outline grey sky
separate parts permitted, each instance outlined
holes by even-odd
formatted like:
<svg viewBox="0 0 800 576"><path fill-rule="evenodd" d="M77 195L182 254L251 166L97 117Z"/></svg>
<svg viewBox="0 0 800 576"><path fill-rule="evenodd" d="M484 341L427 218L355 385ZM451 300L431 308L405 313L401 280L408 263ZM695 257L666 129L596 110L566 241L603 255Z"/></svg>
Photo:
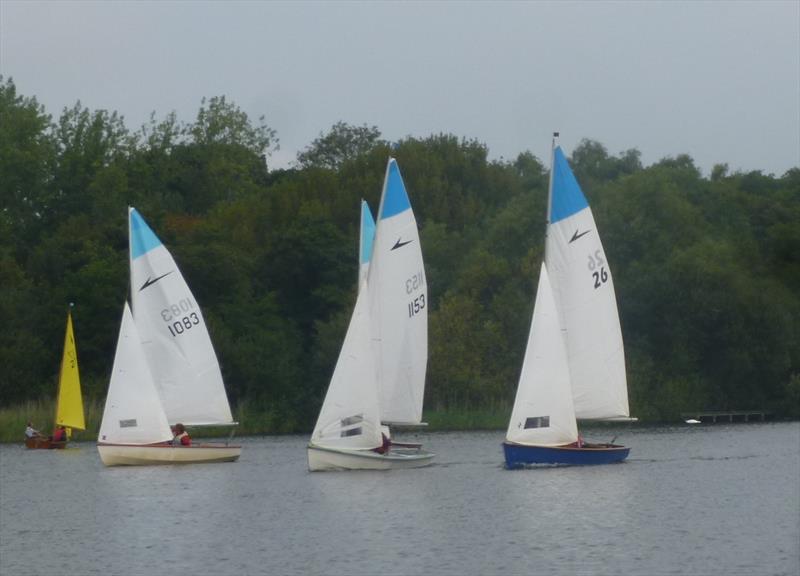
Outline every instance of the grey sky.
<svg viewBox="0 0 800 576"><path fill-rule="evenodd" d="M707 175L714 163L727 162L733 170L760 170L778 175L800 163L800 0L748 2L382 2L40 2L0 0L0 74L13 78L20 94L36 97L54 117L78 100L91 109L115 110L124 115L129 129L136 130L154 110L159 120L174 109L180 120L193 121L203 97L225 95L254 118L264 115L267 124L277 130L282 150L272 157L272 166L286 166L316 137L340 120L353 124L377 125L387 140L445 132L485 142L492 158L510 159L526 149L547 161L551 131L559 130L567 154L584 136L600 141L613 153L637 147L647 164L682 153L690 154Z"/></svg>

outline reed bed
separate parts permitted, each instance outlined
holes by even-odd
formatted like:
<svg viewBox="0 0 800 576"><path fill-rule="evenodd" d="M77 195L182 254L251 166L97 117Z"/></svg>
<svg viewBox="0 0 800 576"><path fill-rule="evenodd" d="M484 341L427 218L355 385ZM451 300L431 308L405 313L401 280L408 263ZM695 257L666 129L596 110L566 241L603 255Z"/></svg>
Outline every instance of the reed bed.
<svg viewBox="0 0 800 576"><path fill-rule="evenodd" d="M427 431L482 430L496 430L505 429L510 413L509 408L496 406L485 409L462 408L433 410L425 412L423 420L428 423ZM26 424L29 420L43 435L52 433L56 403L52 400L26 401L13 407L0 407L0 442L5 443L23 442ZM304 425L273 410L260 408L243 403L234 409L233 415L238 424L235 430L235 436L276 435L294 433L310 433L313 423ZM84 401L86 431L73 430L72 441L94 441L97 437L104 407L104 400L91 399ZM231 432L230 427L211 427L199 429L189 429L193 437L228 437Z"/></svg>

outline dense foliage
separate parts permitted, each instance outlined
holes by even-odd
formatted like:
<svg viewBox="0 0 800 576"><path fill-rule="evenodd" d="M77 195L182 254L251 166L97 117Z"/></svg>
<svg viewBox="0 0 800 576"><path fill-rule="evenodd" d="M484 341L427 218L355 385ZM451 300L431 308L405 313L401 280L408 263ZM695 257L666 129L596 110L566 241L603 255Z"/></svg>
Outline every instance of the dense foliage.
<svg viewBox="0 0 800 576"><path fill-rule="evenodd" d="M135 205L172 252L204 310L233 403L269 417L276 431L308 430L313 423L334 366L356 293L359 198L377 207L387 156L397 157L420 225L431 299L430 346L426 408L438 410L510 407L521 365L543 244L548 168L526 151L512 161L489 161L484 144L447 135L405 139L389 147L376 127L335 125L300 154L294 170L269 170L269 155L277 146L276 134L260 119L257 125L224 96L203 101L194 123L180 124L173 114L131 133L118 114L76 105L54 121L34 98L19 95L12 80L0 80L0 398L3 406L52 395L60 358L66 308L72 301L82 378L87 396L103 399L128 282L126 205ZM766 409L785 416L800 417L800 168L778 177L757 172L731 173L721 164L705 179L688 156L665 159L645 168L636 149L613 156L598 142L584 141L572 152L571 164L594 210L614 272L626 348L632 413L649 420L669 419L688 409Z"/></svg>

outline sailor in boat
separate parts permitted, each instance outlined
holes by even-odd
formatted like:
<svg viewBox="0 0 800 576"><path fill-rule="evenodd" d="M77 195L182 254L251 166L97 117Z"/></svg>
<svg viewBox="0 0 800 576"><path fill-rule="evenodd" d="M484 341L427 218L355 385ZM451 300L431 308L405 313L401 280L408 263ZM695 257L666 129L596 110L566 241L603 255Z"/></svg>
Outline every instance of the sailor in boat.
<svg viewBox="0 0 800 576"><path fill-rule="evenodd" d="M191 439L183 424L181 423L176 423L172 428L174 436L172 443L174 445L191 446Z"/></svg>
<svg viewBox="0 0 800 576"><path fill-rule="evenodd" d="M39 431L37 430L32 426L32 422L29 421L26 428L25 433L26 438L31 438L40 437L41 435Z"/></svg>
<svg viewBox="0 0 800 576"><path fill-rule="evenodd" d="M391 441L386 434L382 432L382 442L381 446L372 449L379 454L385 454L389 452L391 445Z"/></svg>
<svg viewBox="0 0 800 576"><path fill-rule="evenodd" d="M51 440L54 442L65 442L67 439L67 435L64 426L58 425L55 430L52 436Z"/></svg>

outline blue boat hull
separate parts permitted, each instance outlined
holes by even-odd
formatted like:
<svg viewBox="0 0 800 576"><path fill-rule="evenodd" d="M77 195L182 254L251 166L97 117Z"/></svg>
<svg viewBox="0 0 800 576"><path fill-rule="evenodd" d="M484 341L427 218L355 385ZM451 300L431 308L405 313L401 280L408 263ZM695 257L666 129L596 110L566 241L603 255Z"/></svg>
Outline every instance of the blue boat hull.
<svg viewBox="0 0 800 576"><path fill-rule="evenodd" d="M535 446L528 446L504 442L503 447L505 456L506 466L510 469L539 464L550 465L592 465L609 464L623 461L628 456L630 448L612 444L589 444L582 447L570 446L553 447Z"/></svg>

